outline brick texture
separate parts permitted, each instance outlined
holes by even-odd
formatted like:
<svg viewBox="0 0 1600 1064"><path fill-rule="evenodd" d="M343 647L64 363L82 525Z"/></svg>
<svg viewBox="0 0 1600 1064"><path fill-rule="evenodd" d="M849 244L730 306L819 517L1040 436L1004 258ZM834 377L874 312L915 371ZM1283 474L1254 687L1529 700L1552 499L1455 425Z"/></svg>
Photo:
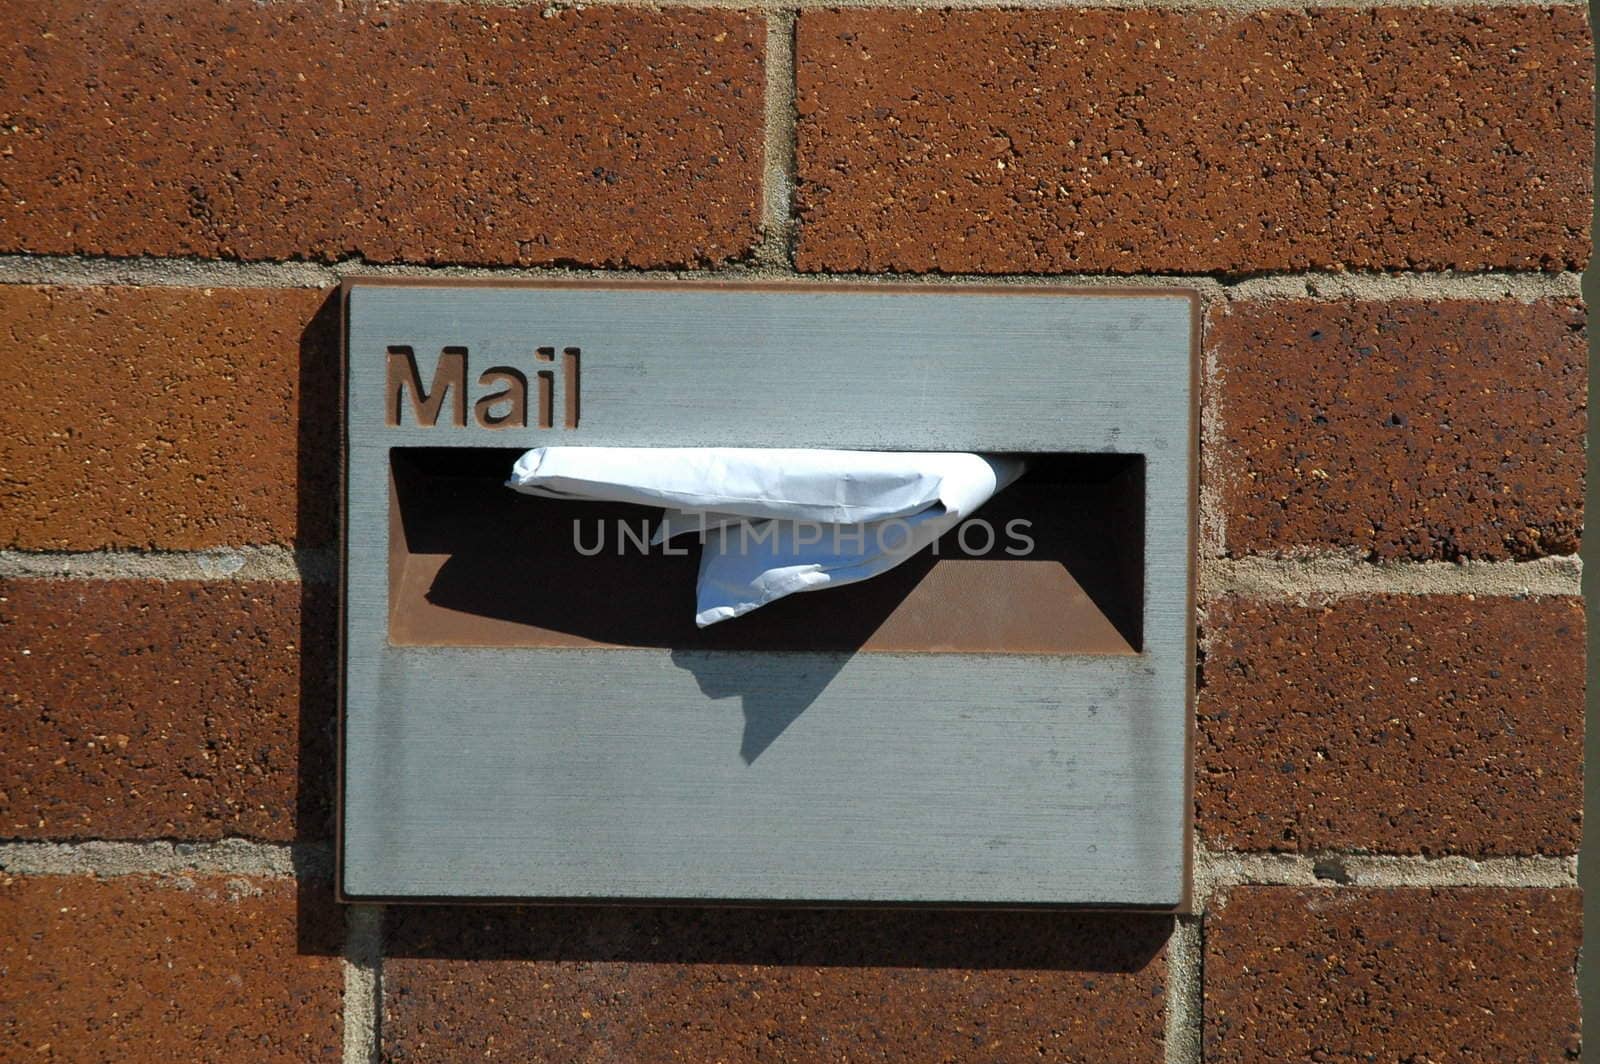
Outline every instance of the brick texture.
<svg viewBox="0 0 1600 1064"><path fill-rule="evenodd" d="M300 897L293 881L208 878L163 881L141 877L114 878L0 876L0 1039L12 1060L64 1062L115 1061L214 1061L295 1062L340 1059L342 972L337 952L338 918L331 905Z"/></svg>
<svg viewBox="0 0 1600 1064"><path fill-rule="evenodd" d="M1242 14L1140 10L1014 11L806 11L797 26L799 266L810 271L1199 273L1328 268L1398 269L1581 268L1588 255L1591 171L1587 145L1592 137L1591 62L1584 11L1576 8L1319 10Z"/></svg>
<svg viewBox="0 0 1600 1064"><path fill-rule="evenodd" d="M1500 855L1576 853L1581 833L1585 643L1582 600L1385 596L1310 607L1281 602L1215 601L1207 607L1197 749L1196 801L1201 835L1212 846L1262 850L1364 849L1380 852Z"/></svg>
<svg viewBox="0 0 1600 1064"><path fill-rule="evenodd" d="M1581 898L1577 891L1467 889L1451 890L1301 890L1242 887L1205 919L1205 1059L1220 1064L1263 1064L1275 1061L1559 1061L1579 1058L1579 1012L1574 976L1581 937Z"/></svg>
<svg viewBox="0 0 1600 1064"><path fill-rule="evenodd" d="M234 0L152 0L131 5L91 0L3 0L0 66L0 249L35 252L273 259L361 257L378 262L679 266L721 262L746 253L757 240L760 193L764 20L748 13L632 10L553 11L472 4L362 5Z"/></svg>
<svg viewBox="0 0 1600 1064"><path fill-rule="evenodd" d="M22 549L198 548L252 544L325 544L333 540L338 460L338 325L335 305L325 293L299 290L0 286L0 321L14 352L0 364L0 406L12 413L0 442L0 545Z"/></svg>
<svg viewBox="0 0 1600 1064"><path fill-rule="evenodd" d="M0 835L23 838L202 839L237 836L276 840L328 836L334 687L331 682L332 613L326 600L302 608L302 595L326 595L318 588L285 584L29 580L0 581L0 659L7 663L0 741L7 763L0 784Z"/></svg>
<svg viewBox="0 0 1600 1064"><path fill-rule="evenodd" d="M391 1064L478 1059L491 1055L523 1060L764 1061L1012 1062L1059 1061L1154 1062L1163 1060L1164 944L1171 919L1049 914L654 910L620 909L454 911L391 909L385 968L384 1056Z"/></svg>
<svg viewBox="0 0 1600 1064"><path fill-rule="evenodd" d="M0 1059L31 1061L341 1061L345 922L318 867L285 878L187 872L123 875L141 861L95 840L174 840L183 855L230 837L329 851L335 823L338 587L314 581L158 581L139 552L271 547L331 555L339 537L340 309L336 292L141 284L253 273L226 262L390 264L389 272L456 266L712 271L723 281L749 275L762 240L768 13L730 6L289 0L0 0L0 252L11 274L91 258L72 285L1 284L0 552L116 552L119 579L0 578L0 943ZM1582 536L1587 402L1585 310L1577 299L1434 299L1425 272L1578 271L1590 257L1593 54L1585 9L1518 4L1216 6L811 7L796 14L792 266L811 273L1200 275L1223 281L1298 270L1408 277L1409 301L1282 299L1250 284L1212 302L1203 323L1206 547L1230 558L1337 556L1375 564L1574 555ZM1168 971L1175 917L1141 912L542 906L382 906L380 939L379 1017L351 1032L353 1056L400 1064L481 1060L751 1064L1163 1064L1174 1053L1216 1064L1578 1060L1579 890L1353 886L1333 855L1569 859L1581 842L1586 616L1577 597L1317 594L1202 601L1193 801L1198 844L1223 852L1312 855L1317 885L1200 889L1199 952ZM1201 1045L1165 1045L1171 979L1202 981ZM63 849L105 875L19 875Z"/></svg>
<svg viewBox="0 0 1600 1064"><path fill-rule="evenodd" d="M1582 529L1587 356L1583 307L1577 301L1397 303L1239 302L1210 315L1206 339L1219 378L1221 449L1207 457L1223 504L1228 553L1291 551L1304 547L1358 551L1374 559L1514 559L1576 553Z"/></svg>

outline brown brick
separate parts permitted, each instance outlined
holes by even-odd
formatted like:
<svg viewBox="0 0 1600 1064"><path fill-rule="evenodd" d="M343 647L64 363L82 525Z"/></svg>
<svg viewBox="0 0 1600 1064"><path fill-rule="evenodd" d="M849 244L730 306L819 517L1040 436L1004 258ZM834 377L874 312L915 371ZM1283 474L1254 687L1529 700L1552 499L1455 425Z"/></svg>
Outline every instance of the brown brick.
<svg viewBox="0 0 1600 1064"><path fill-rule="evenodd" d="M313 587L304 592L322 598L302 607L303 588L294 584L25 580L0 581L0 657L7 669L0 740L7 764L0 782L0 835L27 838L205 839L240 836L277 840L327 836L334 688L328 677L333 618L324 591Z"/></svg>
<svg viewBox="0 0 1600 1064"><path fill-rule="evenodd" d="M335 300L321 292L295 290L0 286L0 321L13 350L0 364L0 407L12 412L0 443L0 545L30 549L162 548L192 549L226 545L331 542L337 504L338 332Z"/></svg>
<svg viewBox="0 0 1600 1064"><path fill-rule="evenodd" d="M1576 6L1554 8L1317 10L1238 14L1214 11L806 11L797 31L799 266L807 270L989 272L1235 272L1342 267L1370 269L1580 269L1589 256L1591 63L1586 15Z"/></svg>
<svg viewBox="0 0 1600 1064"><path fill-rule="evenodd" d="M1205 1060L1223 1064L1324 1061L1558 1061L1578 1059L1580 1041L1575 972L1581 937L1581 900L1578 891L1516 889L1361 890L1239 888L1205 919Z"/></svg>
<svg viewBox="0 0 1600 1064"><path fill-rule="evenodd" d="M235 0L153 0L129 6L95 0L5 0L0 5L0 128L9 129L0 158L0 248L38 252L271 259L360 257L377 262L676 266L721 262L748 252L757 239L761 152L764 19L730 11L567 10L476 4L373 5Z"/></svg>
<svg viewBox="0 0 1600 1064"><path fill-rule="evenodd" d="M1225 446L1210 458L1224 510L1229 554L1292 551L1299 547L1354 549L1375 559L1523 558L1576 553L1583 522L1587 359L1583 308L1577 301L1337 303L1270 302L1234 304L1211 315L1206 338L1220 381L1220 427Z"/></svg>
<svg viewBox="0 0 1600 1064"><path fill-rule="evenodd" d="M313 897L297 898L296 883L286 880L50 877L30 878L0 875L0 1042L10 1046L11 1059L31 1061L280 1061L337 1060L340 1052L342 972L337 953L337 914Z"/></svg>
<svg viewBox="0 0 1600 1064"><path fill-rule="evenodd" d="M1214 846L1308 852L1326 849L1491 855L1576 853L1581 829L1585 647L1583 602L1572 598L1517 599L1438 596L1352 598L1322 607L1234 600L1214 601L1207 610L1199 723L1196 799L1201 834Z"/></svg>
<svg viewBox="0 0 1600 1064"><path fill-rule="evenodd" d="M1098 1061L1110 1064L1163 1060L1164 945L1171 918L1026 914L619 909L390 910L382 1027L386 1060L395 1064L476 1059L490 1054L521 1060L760 1061Z"/></svg>

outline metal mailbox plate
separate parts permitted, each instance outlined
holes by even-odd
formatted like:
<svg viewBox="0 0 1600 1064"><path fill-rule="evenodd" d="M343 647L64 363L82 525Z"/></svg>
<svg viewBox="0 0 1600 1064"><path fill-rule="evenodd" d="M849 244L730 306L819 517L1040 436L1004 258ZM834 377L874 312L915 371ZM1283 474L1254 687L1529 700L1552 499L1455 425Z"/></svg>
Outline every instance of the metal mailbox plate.
<svg viewBox="0 0 1600 1064"><path fill-rule="evenodd" d="M350 282L343 291L347 359L340 862L341 896L393 900L639 900L727 903L1185 907L1188 890L1197 303L1192 291L920 286L642 284L463 284ZM703 445L1143 454L1145 462L1143 649L1128 655L837 654L392 645L388 635L391 447L525 447L554 444L647 446ZM387 354L402 344L428 369L443 349L467 349L469 385L489 365L521 366L533 381L537 349L582 350L582 408L576 424L496 428L442 418L434 427L387 423ZM754 761L741 757L741 734L765 714L781 715L789 725Z"/></svg>

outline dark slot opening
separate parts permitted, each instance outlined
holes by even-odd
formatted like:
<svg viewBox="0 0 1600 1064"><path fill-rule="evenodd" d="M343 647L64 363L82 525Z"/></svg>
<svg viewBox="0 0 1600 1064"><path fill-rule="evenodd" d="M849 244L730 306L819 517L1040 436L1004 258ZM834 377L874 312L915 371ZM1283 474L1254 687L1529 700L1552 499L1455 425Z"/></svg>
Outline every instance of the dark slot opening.
<svg viewBox="0 0 1600 1064"><path fill-rule="evenodd" d="M660 647L694 650L844 651L1058 654L1133 654L1142 647L1144 516L1144 460L1139 455L1030 455L1028 472L977 512L994 532L992 545L981 529L952 529L936 546L889 572L856 584L796 594L736 619L698 630L693 621L699 549L691 537L673 542L682 555L640 550L619 529L646 541L660 511L646 507L538 499L503 487L518 450L479 448L416 448L391 451L390 641L395 644L554 647ZM1033 541L1025 556L1007 554L1025 546L1014 528Z"/></svg>

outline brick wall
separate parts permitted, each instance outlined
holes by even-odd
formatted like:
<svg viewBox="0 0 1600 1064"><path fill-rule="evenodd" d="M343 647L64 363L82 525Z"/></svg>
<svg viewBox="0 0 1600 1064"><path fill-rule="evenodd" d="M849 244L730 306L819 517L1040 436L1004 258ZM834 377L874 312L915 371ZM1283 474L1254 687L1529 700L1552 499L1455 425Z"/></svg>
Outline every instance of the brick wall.
<svg viewBox="0 0 1600 1064"><path fill-rule="evenodd" d="M1212 10L1181 0L1078 9L1032 0L1022 10L788 3L558 6L221 0L0 0L0 317L11 345L0 367L0 691L0 1039L18 1059L917 1061L1561 1060L1576 1057L1584 638L1576 556L1582 524L1587 343L1577 277L1589 257L1592 64L1585 10L1564 2L1283 8L1258 0ZM1205 301L1196 915L339 908L330 900L337 281L355 275L598 276L614 270L727 278L857 275L1196 286Z"/></svg>

